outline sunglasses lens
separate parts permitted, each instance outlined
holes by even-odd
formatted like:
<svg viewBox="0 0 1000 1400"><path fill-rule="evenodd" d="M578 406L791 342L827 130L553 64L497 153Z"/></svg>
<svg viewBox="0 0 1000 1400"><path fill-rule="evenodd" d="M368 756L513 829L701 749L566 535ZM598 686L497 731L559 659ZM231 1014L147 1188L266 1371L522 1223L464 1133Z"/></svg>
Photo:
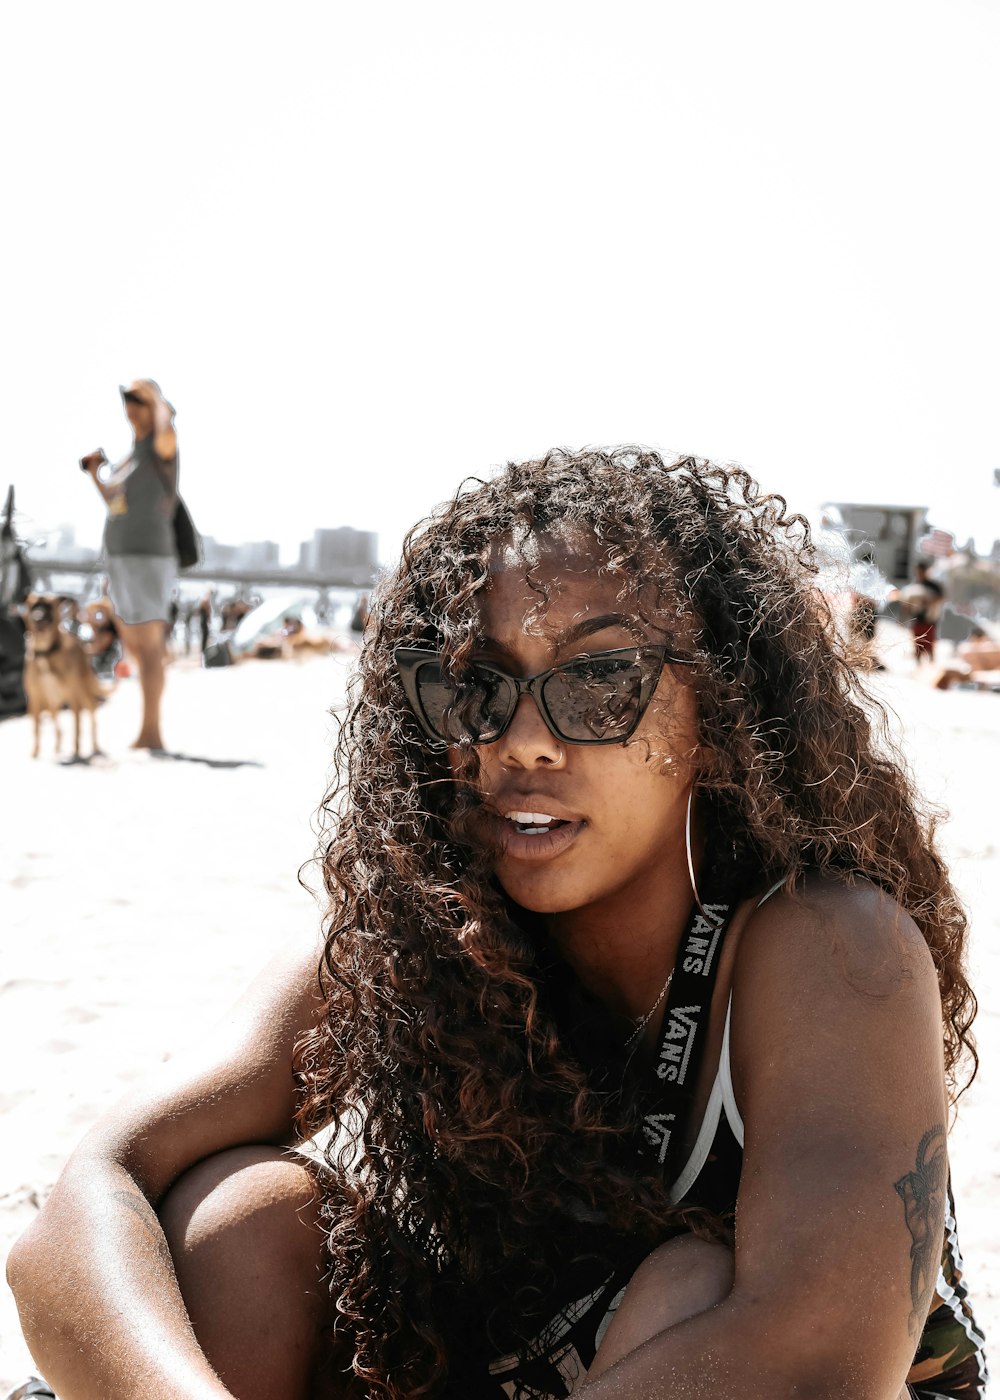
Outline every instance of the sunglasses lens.
<svg viewBox="0 0 1000 1400"><path fill-rule="evenodd" d="M543 685L544 704L563 738L572 743L627 738L637 724L642 712L644 668L631 656L605 656L588 658L556 671Z"/></svg>
<svg viewBox="0 0 1000 1400"><path fill-rule="evenodd" d="M508 720L517 699L516 689L507 678L495 671L474 667L467 682L457 686L443 675L437 662L428 662L420 665L416 672L416 691L427 723L438 736L449 743L471 742L488 743L497 738Z"/></svg>

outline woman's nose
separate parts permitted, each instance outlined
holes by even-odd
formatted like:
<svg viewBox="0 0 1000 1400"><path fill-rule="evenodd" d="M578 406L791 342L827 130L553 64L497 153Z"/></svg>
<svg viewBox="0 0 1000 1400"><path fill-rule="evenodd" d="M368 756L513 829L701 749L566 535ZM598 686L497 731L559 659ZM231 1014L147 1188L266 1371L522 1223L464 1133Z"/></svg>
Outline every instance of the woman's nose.
<svg viewBox="0 0 1000 1400"><path fill-rule="evenodd" d="M530 695L522 694L519 700L509 727L498 742L500 750L500 761L506 766L518 766L529 768L538 764L553 766L565 762L565 747L549 728L542 716L535 701Z"/></svg>

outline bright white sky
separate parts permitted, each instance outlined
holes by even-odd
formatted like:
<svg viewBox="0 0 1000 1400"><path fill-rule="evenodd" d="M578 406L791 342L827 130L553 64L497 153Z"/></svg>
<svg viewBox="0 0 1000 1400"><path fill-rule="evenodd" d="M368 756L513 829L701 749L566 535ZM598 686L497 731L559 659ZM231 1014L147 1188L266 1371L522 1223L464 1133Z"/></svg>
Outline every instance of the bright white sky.
<svg viewBox="0 0 1000 1400"><path fill-rule="evenodd" d="M1000 239L1000 8L995 0L695 0L512 0L484 6L467 0L180 3L55 2L4 7L0 30L4 276L1 388L6 464L28 530L74 521L82 542L98 542L104 510L75 460L97 444L118 457L130 442L115 388L137 374L156 377L177 407L184 492L200 529L228 541L277 537L287 552L320 524L376 529L390 558L405 528L470 474L550 446L631 440L743 462L802 509L826 498L928 503L935 523L988 544L999 531Z"/></svg>

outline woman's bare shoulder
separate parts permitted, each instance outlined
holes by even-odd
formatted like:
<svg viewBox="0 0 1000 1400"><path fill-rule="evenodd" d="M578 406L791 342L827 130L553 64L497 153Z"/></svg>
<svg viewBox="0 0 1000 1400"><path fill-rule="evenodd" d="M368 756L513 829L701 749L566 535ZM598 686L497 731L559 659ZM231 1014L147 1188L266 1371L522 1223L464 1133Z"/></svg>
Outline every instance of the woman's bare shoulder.
<svg viewBox="0 0 1000 1400"><path fill-rule="evenodd" d="M826 985L842 982L844 989L881 997L924 985L937 989L937 979L931 952L915 920L892 896L868 880L817 872L806 875L789 890L782 888L753 909L742 928L733 983L772 977L779 969L787 976L819 976Z"/></svg>
<svg viewBox="0 0 1000 1400"><path fill-rule="evenodd" d="M847 1051L880 1061L886 1044L908 1042L914 1056L936 1077L943 1044L940 991L933 956L916 922L891 896L870 882L827 875L809 875L788 891L782 889L753 910L742 929L732 965L732 1071L738 1094L777 1057L786 1064L790 1056L804 1070L810 1058L807 1047L824 1047L824 1054L836 1056Z"/></svg>

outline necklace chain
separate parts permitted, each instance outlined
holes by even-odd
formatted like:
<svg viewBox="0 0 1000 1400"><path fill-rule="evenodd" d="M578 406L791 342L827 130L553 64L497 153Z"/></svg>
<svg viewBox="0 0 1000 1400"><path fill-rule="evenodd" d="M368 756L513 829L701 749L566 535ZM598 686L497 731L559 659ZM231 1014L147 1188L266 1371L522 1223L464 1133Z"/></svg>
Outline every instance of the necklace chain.
<svg viewBox="0 0 1000 1400"><path fill-rule="evenodd" d="M623 1048L628 1048L641 1034L646 1028L667 994L671 984L673 975L672 969L650 1010L641 1018L637 1020L635 1028L625 1041Z"/></svg>

